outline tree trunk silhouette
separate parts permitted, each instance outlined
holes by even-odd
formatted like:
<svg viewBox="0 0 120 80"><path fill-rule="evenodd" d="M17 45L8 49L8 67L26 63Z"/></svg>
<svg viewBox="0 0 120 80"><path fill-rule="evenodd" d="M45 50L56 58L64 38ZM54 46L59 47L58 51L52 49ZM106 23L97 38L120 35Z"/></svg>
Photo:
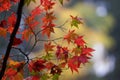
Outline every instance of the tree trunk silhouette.
<svg viewBox="0 0 120 80"><path fill-rule="evenodd" d="M20 24L22 13L22 9L24 4L24 0L20 0L18 7L17 13L15 14L17 14L17 18L15 26L13 31L10 37L10 40L7 47L5 55L3 60L2 67L0 73L0 80L2 80L2 78L4 75L7 63L10 53L14 39L18 30Z"/></svg>

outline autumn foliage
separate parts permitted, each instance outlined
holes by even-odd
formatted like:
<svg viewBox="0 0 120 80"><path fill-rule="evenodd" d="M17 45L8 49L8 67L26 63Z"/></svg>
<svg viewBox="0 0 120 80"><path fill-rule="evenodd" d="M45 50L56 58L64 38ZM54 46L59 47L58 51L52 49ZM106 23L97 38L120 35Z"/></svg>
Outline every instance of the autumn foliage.
<svg viewBox="0 0 120 80"><path fill-rule="evenodd" d="M51 37L53 33L54 35L55 33L55 28L59 28L60 29L64 27L64 25L58 27L55 21L57 21L57 17L55 15L54 10L54 6L56 3L56 1L59 1L63 6L63 0L40 0L40 1L39 5L32 10L29 14L25 15L24 16L24 11L22 15L23 24L22 22L19 26L19 28L13 42L12 47L13 48L19 51L20 51L20 53L26 57L26 60L22 61L17 61L13 60L10 56L9 59L7 61L7 66L3 77L2 80L47 80L49 79L54 80L58 80L60 75L61 75L64 70L62 69L67 68L69 69L73 72L79 72L78 68L82 67L81 66L81 64L86 64L92 56L91 52L95 51L92 48L88 47L86 41L84 40L84 36L77 34L76 31L71 27L76 27L77 29L81 28L78 26L83 24L83 23L82 19L77 16L70 15L70 21L69 19L71 30L67 30L64 36L59 37L54 39ZM12 11L11 10L12 6L19 4L20 0L0 0L0 15L5 12L9 12L11 14L7 16L4 19L0 20L0 36L3 36L1 37L6 38L9 33L11 36L14 29L16 23L17 17L18 16L16 12ZM43 42L44 46L44 53L38 57L32 58L32 59L28 57L36 45L39 41ZM27 42L32 38L30 37L34 38L34 44L29 54L24 52L20 47L19 49L19 45L23 44L23 42ZM29 76L25 76L24 73L24 69L26 65L29 70L30 75ZM29 6L31 2L35 2L35 0L25 0L24 3L25 6ZM63 42L67 42L67 45L65 46L64 46L58 42L57 41L57 40L61 40ZM37 36L40 34L41 34L46 37L44 40ZM0 62L0 69L2 70L1 65L2 67L2 61L4 58L4 54ZM40 21L39 21L35 18L40 17ZM37 27L38 28L39 28L37 32L35 31ZM69 46L68 45L73 45L72 49L70 46ZM16 36L18 35L21 35L21 37ZM57 64L56 62L57 60Z"/></svg>

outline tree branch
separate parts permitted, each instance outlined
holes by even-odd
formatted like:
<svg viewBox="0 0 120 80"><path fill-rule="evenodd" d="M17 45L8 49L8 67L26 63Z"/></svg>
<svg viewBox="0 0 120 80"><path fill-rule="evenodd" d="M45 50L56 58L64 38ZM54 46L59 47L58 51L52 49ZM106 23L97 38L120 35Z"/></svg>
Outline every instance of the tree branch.
<svg viewBox="0 0 120 80"><path fill-rule="evenodd" d="M29 62L29 58L27 54L24 53L26 52L23 52L20 48L14 47L11 48L18 50L20 53L21 51L21 55L22 53L26 58L27 60L25 64L27 64Z"/></svg>
<svg viewBox="0 0 120 80"><path fill-rule="evenodd" d="M5 55L4 60L3 58L2 68L0 74L0 80L2 80L3 75L4 77L5 70L7 66L7 63L10 53L14 39L18 30L20 24L22 13L22 9L24 5L24 0L20 0L20 1L17 12L17 20L13 31L10 37L10 41L9 41Z"/></svg>

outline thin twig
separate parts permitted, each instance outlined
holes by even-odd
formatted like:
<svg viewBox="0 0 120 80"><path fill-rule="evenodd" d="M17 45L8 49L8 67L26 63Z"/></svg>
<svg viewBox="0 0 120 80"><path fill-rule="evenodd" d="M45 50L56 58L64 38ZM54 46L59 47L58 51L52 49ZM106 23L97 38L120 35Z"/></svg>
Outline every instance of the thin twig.
<svg viewBox="0 0 120 80"><path fill-rule="evenodd" d="M27 61L26 63L30 62L29 61L29 58L27 54L25 54L25 52L20 49L22 48L12 47L14 49L18 50L18 51L22 53L20 54L22 54L26 57Z"/></svg>
<svg viewBox="0 0 120 80"><path fill-rule="evenodd" d="M52 39L48 39L44 40L46 39L43 40L39 39L38 41L54 41L62 39L64 37L60 37L58 38Z"/></svg>

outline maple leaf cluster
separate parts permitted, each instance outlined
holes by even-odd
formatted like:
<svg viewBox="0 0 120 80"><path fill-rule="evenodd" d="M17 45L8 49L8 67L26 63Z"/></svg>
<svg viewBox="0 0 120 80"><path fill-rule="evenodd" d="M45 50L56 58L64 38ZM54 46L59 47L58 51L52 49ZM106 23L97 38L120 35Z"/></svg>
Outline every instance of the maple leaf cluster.
<svg viewBox="0 0 120 80"><path fill-rule="evenodd" d="M0 30L1 30L0 34L1 32L0 36L6 37L7 33L10 33L11 34L14 28L16 21L16 17L15 13L10 13L12 14L5 19L0 21Z"/></svg>
<svg viewBox="0 0 120 80"><path fill-rule="evenodd" d="M8 62L7 67L8 65L7 71L6 69L5 74L2 79L3 80L8 80L6 79L13 80L23 80L23 76L22 73L23 75L23 70L24 62L22 60L21 62L15 61L11 59L9 59Z"/></svg>
<svg viewBox="0 0 120 80"><path fill-rule="evenodd" d="M52 39L52 32L54 35L55 31L54 32L55 28L59 28L61 29L64 25L60 27L57 27L54 21L58 19L56 17L54 11L54 9L53 8L56 3L55 0L40 0L40 2L38 6L34 8L31 12L23 17L24 24L20 25L23 28L19 27L17 34L22 36L18 38L17 36L15 37L14 38L13 45L12 43L13 48L19 50L23 56L24 55L26 57L25 61L16 61L9 58L7 65L7 68L4 75L2 80L8 80L6 79L13 80L18 80L16 79L23 80L49 80L47 79L57 80L64 70L64 68L68 68L71 69L72 72L79 72L79 70L78 69L82 66L80 65L85 64L89 62L89 60L92 56L92 54L91 53L95 50L87 46L85 39L84 41L84 36L77 34L75 30L68 30L67 35L65 32L64 36L60 37L61 38ZM39 41L41 42L43 41L44 43L44 50L43 54L39 56L34 58L30 58L28 57L29 55L32 51L26 54L26 53L19 48L19 45L23 43L24 41L28 42L31 38L34 38L35 41L33 46L32 49L34 49L34 48ZM10 12L10 15L6 17L2 20L0 22L0 36L4 37L5 39L7 34L11 34L13 32L14 26L15 26L17 17L15 12ZM2 12L9 11L11 7L12 6L20 2L18 1L20 0L0 0L0 12ZM71 28L75 26L78 30L79 29L79 25L83 24L82 19L77 16L73 17L75 16L70 15L70 24ZM23 77L24 75L24 67L26 64L30 74L30 75L25 78ZM39 36L38 38L38 34L42 34L42 36L46 36L48 38L43 40L42 40ZM65 42L68 43L64 46L65 45L58 43L60 42L56 40L60 40L61 42ZM36 28L40 28L38 30L40 31L36 32L35 30ZM59 0L62 5L63 5L63 0ZM72 44L73 45L72 49L70 46L68 46ZM38 17L41 17L40 20L37 20ZM28 2L27 0L25 1Z"/></svg>
<svg viewBox="0 0 120 80"><path fill-rule="evenodd" d="M0 12L7 11L9 11L12 5L13 5L19 2L19 0L0 0Z"/></svg>

